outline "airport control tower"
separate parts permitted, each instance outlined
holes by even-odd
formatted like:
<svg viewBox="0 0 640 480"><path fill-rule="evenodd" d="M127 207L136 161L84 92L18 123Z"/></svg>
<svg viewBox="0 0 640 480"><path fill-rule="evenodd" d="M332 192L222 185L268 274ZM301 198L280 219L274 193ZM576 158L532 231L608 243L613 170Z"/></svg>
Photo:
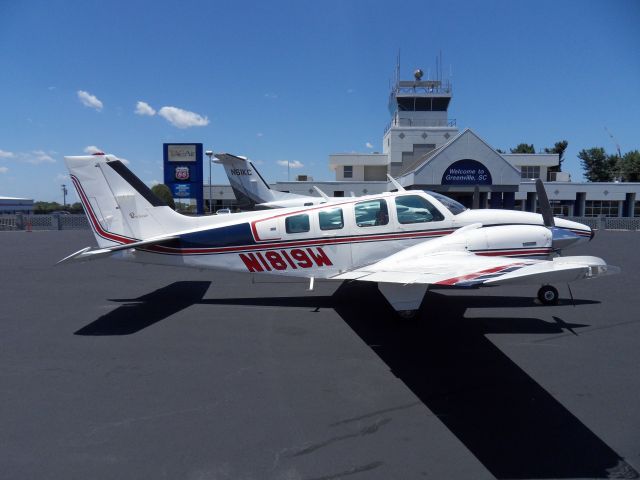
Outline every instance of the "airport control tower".
<svg viewBox="0 0 640 480"><path fill-rule="evenodd" d="M447 142L458 133L455 120L448 119L448 109L452 96L451 81L443 81L440 72L435 80L423 80L423 71L419 69L415 71L413 80L400 80L398 65L389 98L389 108L391 115L391 120L385 131L383 142L383 152L389 156L390 166L390 174L395 178L419 162L424 160L429 153Z"/></svg>

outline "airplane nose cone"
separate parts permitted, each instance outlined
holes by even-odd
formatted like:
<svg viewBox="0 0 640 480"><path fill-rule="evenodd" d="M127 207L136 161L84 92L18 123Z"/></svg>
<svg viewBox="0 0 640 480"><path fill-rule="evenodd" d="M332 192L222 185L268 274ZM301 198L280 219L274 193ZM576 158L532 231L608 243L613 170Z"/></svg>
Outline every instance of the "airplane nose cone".
<svg viewBox="0 0 640 480"><path fill-rule="evenodd" d="M555 227L551 229L552 235L552 248L557 251L571 246L575 244L580 242L580 240L585 238L567 229Z"/></svg>

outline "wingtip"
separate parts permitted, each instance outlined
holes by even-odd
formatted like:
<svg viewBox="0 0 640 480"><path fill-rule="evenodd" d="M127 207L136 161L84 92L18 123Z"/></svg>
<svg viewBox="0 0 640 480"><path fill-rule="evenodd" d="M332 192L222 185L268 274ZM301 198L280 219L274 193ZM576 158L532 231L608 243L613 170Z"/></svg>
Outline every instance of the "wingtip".
<svg viewBox="0 0 640 480"><path fill-rule="evenodd" d="M91 247L86 247L82 249L60 260L55 264L58 265L65 263L68 263L81 256L85 253L91 249Z"/></svg>

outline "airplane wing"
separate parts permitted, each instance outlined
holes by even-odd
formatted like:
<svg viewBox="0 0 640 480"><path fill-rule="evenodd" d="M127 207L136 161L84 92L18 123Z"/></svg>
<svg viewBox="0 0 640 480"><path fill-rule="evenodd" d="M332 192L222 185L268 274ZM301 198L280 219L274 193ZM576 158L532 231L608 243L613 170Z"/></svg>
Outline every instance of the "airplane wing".
<svg viewBox="0 0 640 480"><path fill-rule="evenodd" d="M119 251L143 247L149 247L155 245L159 245L170 241L179 238L179 235L170 234L170 235L159 236L145 240L103 248L91 250L91 247L86 247L68 256L57 262L57 264L68 263L74 261L82 261L93 260L109 256L114 253Z"/></svg>
<svg viewBox="0 0 640 480"><path fill-rule="evenodd" d="M600 258L588 256L558 257L551 260L537 260L496 256L481 256L468 251L436 251L416 258L392 259L395 255L373 264L337 275L332 279L365 281L408 285L413 284L424 284L438 286L463 287L474 287L510 284L537 285L552 283L562 283L620 272L618 267L609 266Z"/></svg>

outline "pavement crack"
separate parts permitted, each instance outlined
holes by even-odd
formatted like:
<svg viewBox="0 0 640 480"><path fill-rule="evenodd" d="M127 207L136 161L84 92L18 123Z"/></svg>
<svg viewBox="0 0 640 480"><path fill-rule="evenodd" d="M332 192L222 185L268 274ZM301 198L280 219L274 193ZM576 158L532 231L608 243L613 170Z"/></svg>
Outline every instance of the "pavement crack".
<svg viewBox="0 0 640 480"><path fill-rule="evenodd" d="M370 425L363 427L359 431L347 434L332 437L324 441L295 450L287 455L290 457L296 457L312 453L319 449L323 448L337 442L369 435L375 433L383 426L392 420L389 418L384 418Z"/></svg>
<svg viewBox="0 0 640 480"><path fill-rule="evenodd" d="M422 405L422 402L418 401L407 404L380 410L366 414L361 415L356 417L346 419L333 423L328 426L332 427L339 426L345 424L360 421L369 418L392 412L411 408L415 406Z"/></svg>

